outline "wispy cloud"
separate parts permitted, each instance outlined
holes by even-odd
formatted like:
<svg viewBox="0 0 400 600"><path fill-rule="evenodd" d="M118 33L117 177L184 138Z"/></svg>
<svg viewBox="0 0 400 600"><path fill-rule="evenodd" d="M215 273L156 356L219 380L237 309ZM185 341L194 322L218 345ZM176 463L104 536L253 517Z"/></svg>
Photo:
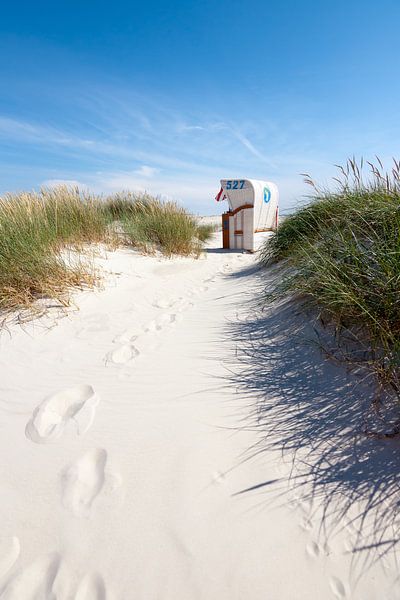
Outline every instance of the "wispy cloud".
<svg viewBox="0 0 400 600"><path fill-rule="evenodd" d="M267 165L271 167L276 168L272 161L256 148L252 142L243 134L236 130L232 130L232 133L251 154Z"/></svg>
<svg viewBox="0 0 400 600"><path fill-rule="evenodd" d="M0 116L0 135L7 136L17 137L21 136L30 138L38 135L38 129L31 124L14 118L5 117Z"/></svg>
<svg viewBox="0 0 400 600"><path fill-rule="evenodd" d="M101 92L94 95L77 97L75 110L68 106L69 112L43 124L43 120L27 120L15 115L0 115L0 137L8 149L15 147L25 159L30 180L23 186L68 184L86 186L94 190L108 192L123 189L145 190L154 194L179 200L197 209L203 204L205 210L214 210L210 200L214 197L220 177L233 176L276 180L285 191L294 189L295 174L309 165L300 162L298 155L274 125L252 121L234 122L225 120L219 115L186 114L144 97ZM30 168L32 154L35 156L36 170ZM9 174L15 173L14 165L9 162ZM269 132L266 143L265 130Z"/></svg>
<svg viewBox="0 0 400 600"><path fill-rule="evenodd" d="M141 165L134 173L140 177L150 178L154 177L158 172L159 174L159 169L157 168L146 165Z"/></svg>

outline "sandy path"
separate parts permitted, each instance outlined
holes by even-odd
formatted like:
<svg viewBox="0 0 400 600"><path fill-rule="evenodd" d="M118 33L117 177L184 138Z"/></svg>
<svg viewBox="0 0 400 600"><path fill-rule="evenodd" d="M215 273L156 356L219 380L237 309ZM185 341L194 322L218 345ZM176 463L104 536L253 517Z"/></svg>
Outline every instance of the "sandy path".
<svg viewBox="0 0 400 600"><path fill-rule="evenodd" d="M110 275L105 290L77 295L78 310L51 327L49 318L28 324L24 330L15 327L1 338L0 465L1 498L0 597L11 600L204 600L291 600L335 598L375 598L375 570L353 594L348 576L350 565L341 537L329 551L316 537L317 525L308 520L306 508L288 487L282 498L263 485L260 495L256 486L271 481L284 481L290 467L272 452L243 463L249 449L257 441L257 434L247 427L248 398L244 400L229 384L228 363L235 366L235 349L240 341L227 335L229 321L235 320L255 291L254 257L244 254L210 252L205 260L182 259L171 261L140 257L120 250L101 262L117 275Z"/></svg>

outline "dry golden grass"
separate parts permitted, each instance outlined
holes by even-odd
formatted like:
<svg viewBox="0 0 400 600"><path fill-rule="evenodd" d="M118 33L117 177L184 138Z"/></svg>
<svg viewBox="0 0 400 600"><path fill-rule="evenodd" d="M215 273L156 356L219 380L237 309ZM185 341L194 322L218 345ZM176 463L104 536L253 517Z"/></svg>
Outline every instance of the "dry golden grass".
<svg viewBox="0 0 400 600"><path fill-rule="evenodd" d="M38 192L25 192L4 195L0 200L0 313L4 315L11 311L20 311L32 306L40 298L50 298L66 305L69 300L68 291L73 287L93 286L98 278L85 251L89 244L104 243L112 247L127 243L147 252L158 250L167 255L178 254L198 254L202 242L212 233L198 226L195 220L182 208L171 202L164 203L147 195L121 193L107 199L73 188L62 186L54 189L43 189ZM72 261L66 259L67 250L71 250L76 259Z"/></svg>

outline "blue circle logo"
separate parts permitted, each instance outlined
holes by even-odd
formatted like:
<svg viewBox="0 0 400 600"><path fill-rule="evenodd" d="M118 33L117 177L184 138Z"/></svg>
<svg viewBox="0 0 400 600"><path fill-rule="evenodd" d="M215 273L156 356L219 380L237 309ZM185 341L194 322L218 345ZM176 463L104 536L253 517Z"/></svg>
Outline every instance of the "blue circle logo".
<svg viewBox="0 0 400 600"><path fill-rule="evenodd" d="M270 201L271 197L271 192L268 187L264 187L263 198L265 203L268 203Z"/></svg>

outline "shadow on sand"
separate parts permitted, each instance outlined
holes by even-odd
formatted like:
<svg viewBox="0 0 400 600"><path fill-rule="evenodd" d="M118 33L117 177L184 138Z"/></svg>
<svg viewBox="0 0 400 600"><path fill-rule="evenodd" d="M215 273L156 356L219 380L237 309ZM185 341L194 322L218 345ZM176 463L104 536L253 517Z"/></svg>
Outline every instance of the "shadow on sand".
<svg viewBox="0 0 400 600"><path fill-rule="evenodd" d="M246 416L246 426L256 429L259 435L259 443L249 450L249 459L272 449L283 454L293 465L289 479L290 488L308 502L323 535L327 541L344 530L351 543L348 551L352 553L352 566L359 575L378 560L385 560L385 554L395 556L400 536L399 524L400 444L397 439L383 440L368 438L362 432L363 418L370 405L374 389L363 373L356 374L347 372L344 366L326 359L317 344L318 339L315 318L299 311L293 303L287 302L274 305L263 311L257 306L245 312L243 318L228 323L226 334L238 341L238 355L241 366L231 371L231 383L240 395L245 397L249 412ZM282 479L280 483L255 481L252 487L237 493L259 493L274 488L275 497L280 490L287 499L288 485ZM268 274L260 270L256 276L264 288ZM231 276L246 276L245 271Z"/></svg>

